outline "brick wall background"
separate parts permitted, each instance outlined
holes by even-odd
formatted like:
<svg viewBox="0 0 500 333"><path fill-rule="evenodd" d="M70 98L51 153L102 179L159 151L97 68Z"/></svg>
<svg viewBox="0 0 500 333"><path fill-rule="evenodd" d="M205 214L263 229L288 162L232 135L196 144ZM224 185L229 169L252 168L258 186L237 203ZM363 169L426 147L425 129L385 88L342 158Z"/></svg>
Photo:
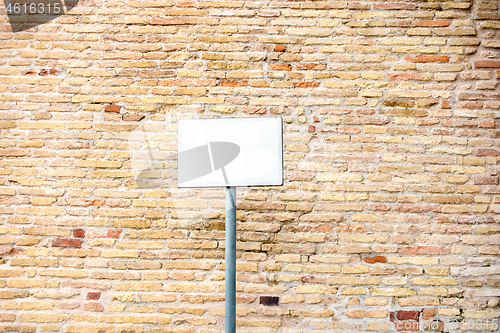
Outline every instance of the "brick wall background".
<svg viewBox="0 0 500 333"><path fill-rule="evenodd" d="M4 7L0 7L0 219L0 332L32 332L99 333L222 332L224 309L224 191L220 189L176 189L176 123L179 118L208 117L282 116L285 123L285 186L276 188L238 188L238 332L303 332L337 323L360 324L354 331L373 331L379 325L392 325L387 331L403 330L468 331L474 319L476 331L493 331L500 316L499 211L500 10L498 1L302 1L82 0L68 13L51 22L13 33Z"/></svg>

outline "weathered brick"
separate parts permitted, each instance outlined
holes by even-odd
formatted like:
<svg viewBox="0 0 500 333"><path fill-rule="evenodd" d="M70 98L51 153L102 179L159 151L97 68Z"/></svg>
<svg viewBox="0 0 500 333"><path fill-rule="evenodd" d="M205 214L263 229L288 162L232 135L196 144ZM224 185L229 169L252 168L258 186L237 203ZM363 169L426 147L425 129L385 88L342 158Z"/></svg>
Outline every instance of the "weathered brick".
<svg viewBox="0 0 500 333"><path fill-rule="evenodd" d="M478 60L474 62L475 69L476 68L500 68L500 61L494 60Z"/></svg>
<svg viewBox="0 0 500 333"><path fill-rule="evenodd" d="M420 63L437 62L449 62L449 57L447 56L437 56L434 55L430 56L425 56L409 57L405 57L405 60L416 63Z"/></svg>
<svg viewBox="0 0 500 333"><path fill-rule="evenodd" d="M80 248L81 246L83 241L81 239L73 238L75 239L63 238L57 238L59 239L55 239L52 243L52 246L57 247L61 247Z"/></svg>
<svg viewBox="0 0 500 333"><path fill-rule="evenodd" d="M24 32L8 33L0 34L0 127L2 134L0 153L0 214L4 217L0 232L2 310L0 332L170 332L221 331L224 294L224 196L220 189L176 189L176 121L185 118L282 116L284 123L284 187L239 189L237 225L238 330L287 330L288 320L252 318L257 313L277 318L293 307L289 315L296 320L388 318L393 331L430 329L429 319L445 330L443 318L495 319L498 268L492 258L499 254L497 216L500 212L498 126L495 112L499 109L497 39L499 6L496 1L284 2L161 0L132 0L101 7L91 1L77 4L68 14ZM143 188L136 176L150 164L160 169ZM276 308L257 304L262 295L280 300ZM333 300L347 308L318 309Z"/></svg>
<svg viewBox="0 0 500 333"><path fill-rule="evenodd" d="M109 104L104 106L104 111L108 112L112 112L119 113L121 109L121 106L117 105Z"/></svg>

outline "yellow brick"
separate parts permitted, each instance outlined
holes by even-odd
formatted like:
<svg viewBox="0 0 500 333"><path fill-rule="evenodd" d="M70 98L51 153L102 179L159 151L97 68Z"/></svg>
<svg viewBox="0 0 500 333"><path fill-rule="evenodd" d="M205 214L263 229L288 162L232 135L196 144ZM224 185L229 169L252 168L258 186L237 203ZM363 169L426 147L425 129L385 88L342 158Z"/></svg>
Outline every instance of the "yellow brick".
<svg viewBox="0 0 500 333"><path fill-rule="evenodd" d="M118 291L158 291L162 290L162 283L158 282L119 282L114 284L114 288Z"/></svg>
<svg viewBox="0 0 500 333"><path fill-rule="evenodd" d="M458 285L459 283L457 279L451 278L440 278L436 277L424 278L419 277L417 278L413 278L411 279L412 283L419 285L419 284L426 285Z"/></svg>
<svg viewBox="0 0 500 333"><path fill-rule="evenodd" d="M95 316L86 314L73 314L71 318L72 321L76 322L80 322L95 323L97 320Z"/></svg>
<svg viewBox="0 0 500 333"><path fill-rule="evenodd" d="M158 323L158 316L154 315L112 315L108 316L106 321L110 323L121 323L142 324L154 324Z"/></svg>
<svg viewBox="0 0 500 333"><path fill-rule="evenodd" d="M139 257L139 255L138 251L132 250L108 250L106 249L102 251L102 257L105 258L135 258Z"/></svg>
<svg viewBox="0 0 500 333"><path fill-rule="evenodd" d="M483 319L495 319L499 317L500 317L500 311L496 310L491 310L487 309L489 310L464 310L464 315L463 313L464 318Z"/></svg>
<svg viewBox="0 0 500 333"><path fill-rule="evenodd" d="M354 214L352 218L354 220L352 221L363 222L374 222L378 220L378 219L377 215L373 214ZM381 239L377 239L376 241L383 242L385 242Z"/></svg>
<svg viewBox="0 0 500 333"><path fill-rule="evenodd" d="M333 316L334 312L333 310L312 311L303 310L300 310L300 313L305 317L310 317L325 318L329 318Z"/></svg>
<svg viewBox="0 0 500 333"><path fill-rule="evenodd" d="M336 287L322 286L318 285L316 286L306 285L302 285L304 286L299 286L294 288L295 293L300 294L334 294L338 291Z"/></svg>
<svg viewBox="0 0 500 333"><path fill-rule="evenodd" d="M402 306L436 306L440 304L439 298L435 297L434 298L424 297L420 298L416 297L406 297L404 298L399 298L398 300L398 304Z"/></svg>
<svg viewBox="0 0 500 333"><path fill-rule="evenodd" d="M83 325L85 326L79 325L69 325L71 326L67 326L64 332L67 333L114 333L115 331L115 327L113 326L97 325Z"/></svg>
<svg viewBox="0 0 500 333"><path fill-rule="evenodd" d="M359 182L363 180L362 176L358 174L341 173L339 174L320 174L316 177L318 181L327 182L341 181L350 182Z"/></svg>
<svg viewBox="0 0 500 333"><path fill-rule="evenodd" d="M420 294L423 296L447 296L448 294L448 292L446 288L420 288Z"/></svg>
<svg viewBox="0 0 500 333"><path fill-rule="evenodd" d="M32 313L22 313L18 315L18 320L22 322L39 323L50 323L67 321L70 317L70 315L68 314L61 314L39 313L38 314Z"/></svg>
<svg viewBox="0 0 500 333"><path fill-rule="evenodd" d="M399 297L412 296L416 296L417 294L418 293L414 290L409 288L380 288L372 287L374 288L369 288L369 292L370 292L372 296L395 296Z"/></svg>
<svg viewBox="0 0 500 333"><path fill-rule="evenodd" d="M366 293L366 288L362 287L346 287L341 290L342 295L365 295Z"/></svg>
<svg viewBox="0 0 500 333"><path fill-rule="evenodd" d="M369 272L369 268L367 266L361 265L355 265L351 266L342 266L342 273L347 274L360 274L367 273Z"/></svg>
<svg viewBox="0 0 500 333"><path fill-rule="evenodd" d="M34 301L30 301L32 302L6 302L2 304L2 309L7 310L48 310L53 309L55 303L51 302L39 301L40 302Z"/></svg>
<svg viewBox="0 0 500 333"><path fill-rule="evenodd" d="M36 198L31 199L31 203L35 205L49 205L55 202L57 200L54 198L38 197L34 197Z"/></svg>

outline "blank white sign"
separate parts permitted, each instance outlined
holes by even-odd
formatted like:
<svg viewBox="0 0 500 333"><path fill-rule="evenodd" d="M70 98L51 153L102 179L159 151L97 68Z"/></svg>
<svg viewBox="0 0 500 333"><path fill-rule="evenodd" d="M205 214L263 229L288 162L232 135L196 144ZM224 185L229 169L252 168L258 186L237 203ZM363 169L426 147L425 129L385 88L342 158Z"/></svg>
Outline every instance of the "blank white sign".
<svg viewBox="0 0 500 333"><path fill-rule="evenodd" d="M214 119L186 119L178 121L178 187L276 186L283 185L283 124L281 116L273 118L236 118Z"/></svg>

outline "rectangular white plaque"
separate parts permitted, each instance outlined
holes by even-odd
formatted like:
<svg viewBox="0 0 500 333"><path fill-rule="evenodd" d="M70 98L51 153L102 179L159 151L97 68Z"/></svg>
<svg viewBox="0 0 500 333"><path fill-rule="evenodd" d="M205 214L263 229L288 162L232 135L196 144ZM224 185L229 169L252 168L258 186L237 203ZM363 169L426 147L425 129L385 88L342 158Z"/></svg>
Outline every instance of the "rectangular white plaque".
<svg viewBox="0 0 500 333"><path fill-rule="evenodd" d="M281 116L271 118L235 118L213 119L186 119L178 121L178 186L183 188L192 187L278 186L283 185L283 124Z"/></svg>

